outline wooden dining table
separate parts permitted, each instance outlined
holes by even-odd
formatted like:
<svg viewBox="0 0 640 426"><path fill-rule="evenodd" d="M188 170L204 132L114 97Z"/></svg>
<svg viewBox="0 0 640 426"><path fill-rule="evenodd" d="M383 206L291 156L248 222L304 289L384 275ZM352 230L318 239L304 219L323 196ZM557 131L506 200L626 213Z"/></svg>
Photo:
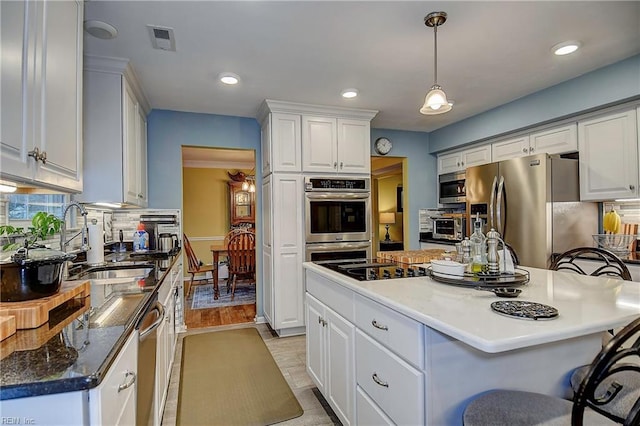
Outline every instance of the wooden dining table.
<svg viewBox="0 0 640 426"><path fill-rule="evenodd" d="M223 255L227 254L227 248L222 242L217 244L212 244L210 247L211 252L212 252L214 269L212 273L213 274L214 296L214 300L217 300L219 297L219 289L218 285L219 273L219 259L221 254Z"/></svg>

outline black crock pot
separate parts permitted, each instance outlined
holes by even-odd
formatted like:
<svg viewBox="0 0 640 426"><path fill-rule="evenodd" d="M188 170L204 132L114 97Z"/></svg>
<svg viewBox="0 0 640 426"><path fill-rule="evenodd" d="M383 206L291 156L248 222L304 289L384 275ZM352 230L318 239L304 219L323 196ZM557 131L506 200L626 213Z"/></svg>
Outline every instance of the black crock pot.
<svg viewBox="0 0 640 426"><path fill-rule="evenodd" d="M0 302L16 302L36 299L52 295L59 291L62 280L62 268L65 261L74 259L76 255L46 248L35 248L29 249L21 248L14 253L9 260L0 261Z"/></svg>

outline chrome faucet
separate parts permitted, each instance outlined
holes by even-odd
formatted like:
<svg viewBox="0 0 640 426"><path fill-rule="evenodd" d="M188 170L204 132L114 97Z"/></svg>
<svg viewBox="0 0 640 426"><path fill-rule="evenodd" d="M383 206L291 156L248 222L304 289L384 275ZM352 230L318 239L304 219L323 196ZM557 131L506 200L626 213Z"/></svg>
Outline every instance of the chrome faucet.
<svg viewBox="0 0 640 426"><path fill-rule="evenodd" d="M87 212L83 206L78 203L74 201L69 203L65 208L63 212L62 219L62 223L60 233L60 250L66 253L66 248L73 239L80 235L82 236L81 251L87 251L89 248L88 244L87 231L88 230L87 223ZM82 229L77 233L68 239L66 239L66 216L71 207L76 206L83 217L84 221Z"/></svg>

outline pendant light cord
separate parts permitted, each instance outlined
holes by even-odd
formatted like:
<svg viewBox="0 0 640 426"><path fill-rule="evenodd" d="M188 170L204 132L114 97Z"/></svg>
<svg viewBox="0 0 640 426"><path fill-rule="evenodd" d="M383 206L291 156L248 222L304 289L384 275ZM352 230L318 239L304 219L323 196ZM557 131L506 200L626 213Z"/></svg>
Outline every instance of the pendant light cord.
<svg viewBox="0 0 640 426"><path fill-rule="evenodd" d="M434 25L434 85L437 85L437 30L438 24Z"/></svg>

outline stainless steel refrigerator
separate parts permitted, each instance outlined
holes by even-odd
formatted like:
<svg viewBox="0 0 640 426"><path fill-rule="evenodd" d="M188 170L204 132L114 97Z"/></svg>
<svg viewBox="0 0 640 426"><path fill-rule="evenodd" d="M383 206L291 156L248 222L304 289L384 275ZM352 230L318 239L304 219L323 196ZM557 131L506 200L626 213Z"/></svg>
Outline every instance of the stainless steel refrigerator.
<svg viewBox="0 0 640 426"><path fill-rule="evenodd" d="M477 212L485 223L484 233L493 227L501 234L505 242L515 250L521 265L542 268L548 267L552 253L561 253L574 247L593 246L592 235L598 232L598 203L579 201L579 183L578 160L553 157L546 154L539 154L470 168L466 169L466 209L469 216L468 224L472 230Z"/></svg>

